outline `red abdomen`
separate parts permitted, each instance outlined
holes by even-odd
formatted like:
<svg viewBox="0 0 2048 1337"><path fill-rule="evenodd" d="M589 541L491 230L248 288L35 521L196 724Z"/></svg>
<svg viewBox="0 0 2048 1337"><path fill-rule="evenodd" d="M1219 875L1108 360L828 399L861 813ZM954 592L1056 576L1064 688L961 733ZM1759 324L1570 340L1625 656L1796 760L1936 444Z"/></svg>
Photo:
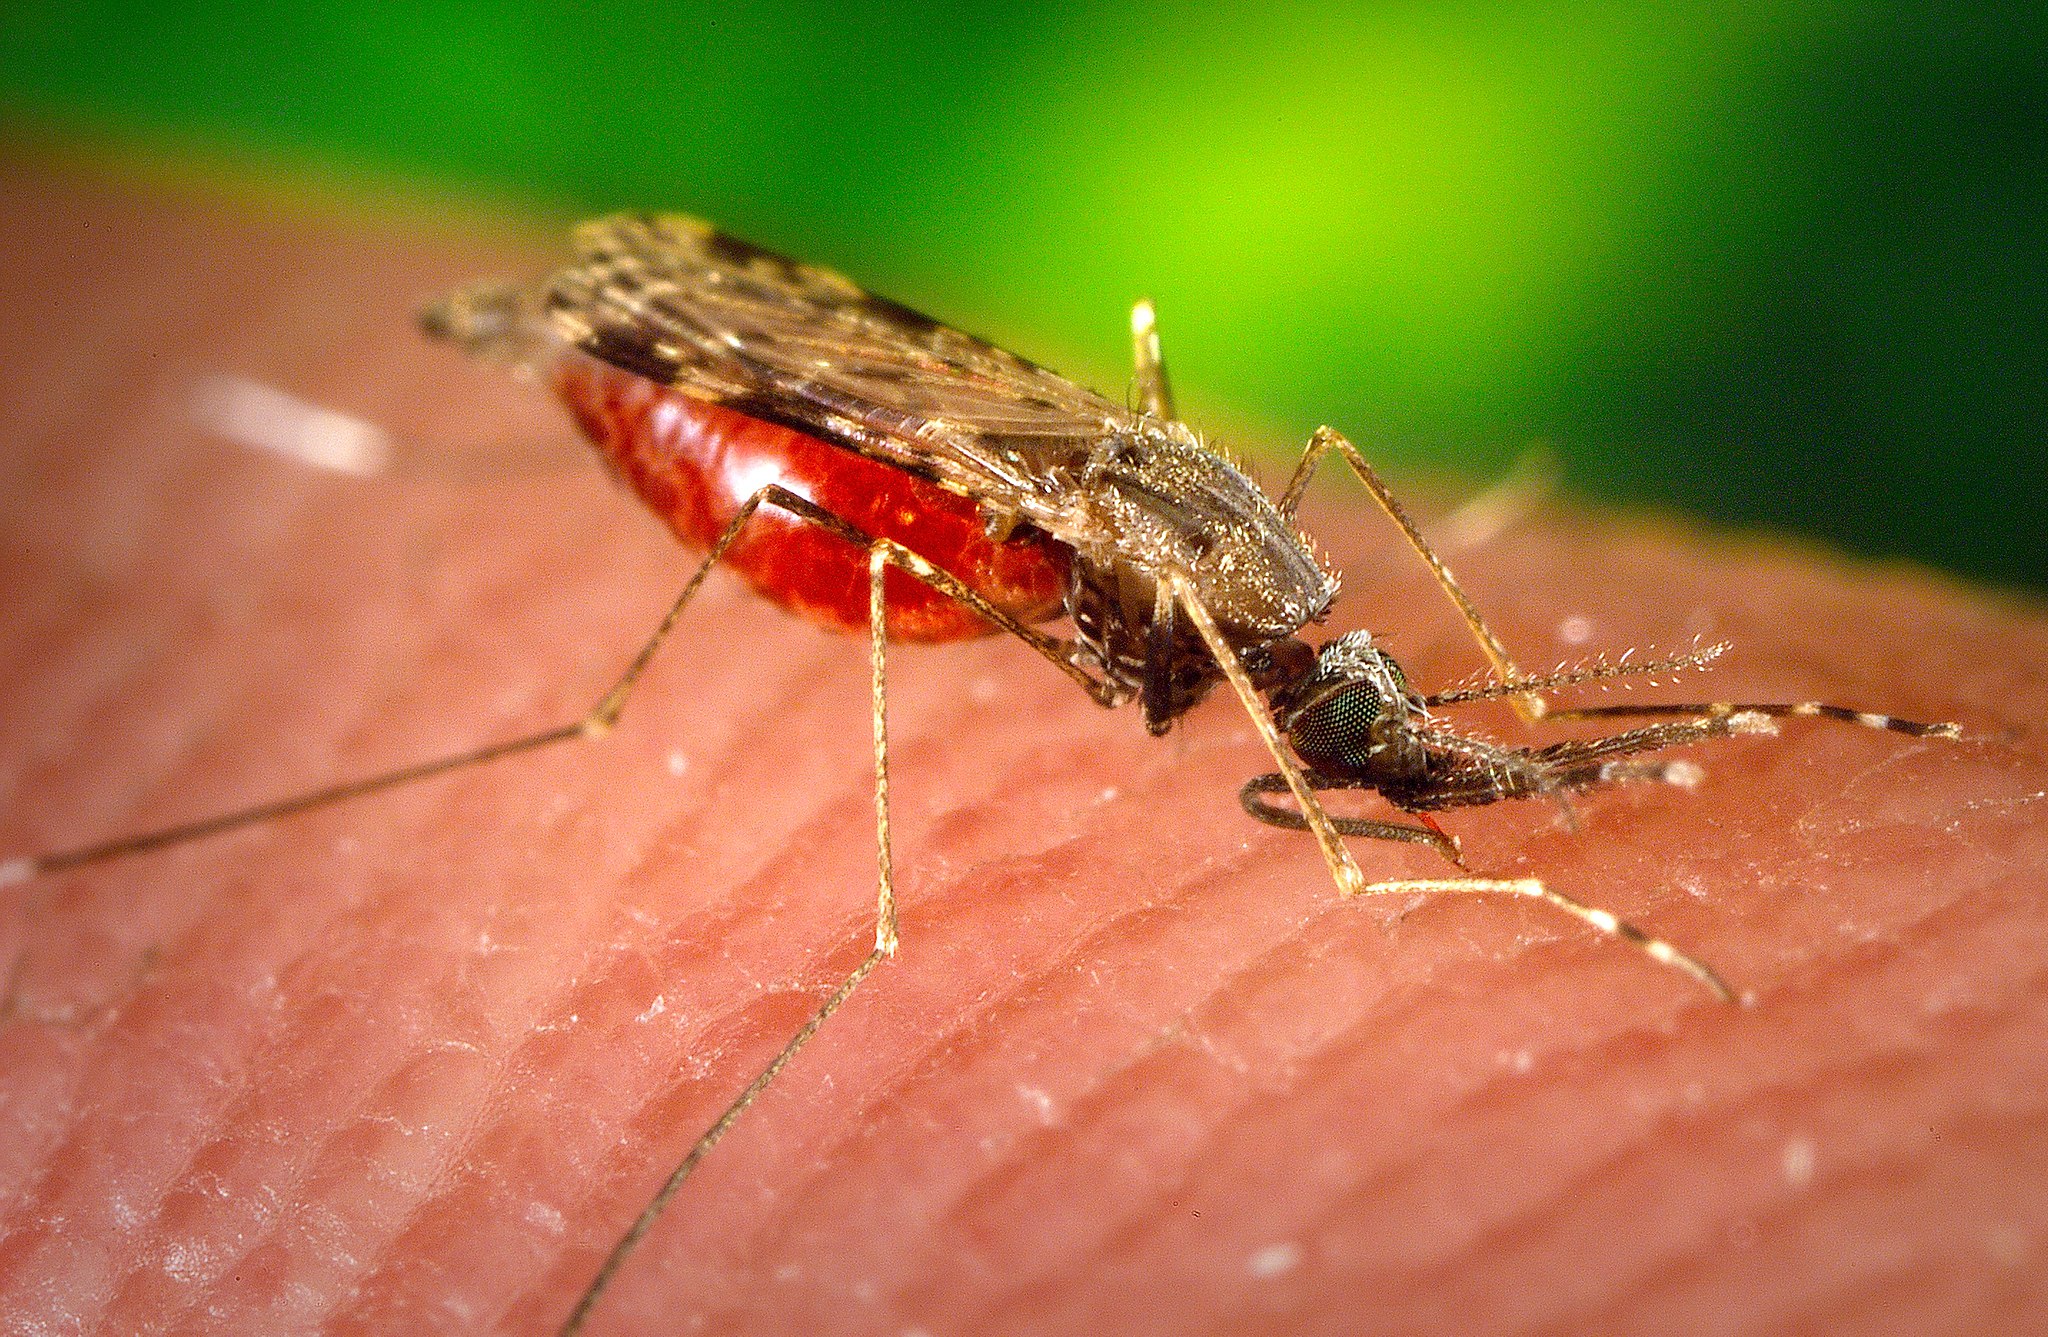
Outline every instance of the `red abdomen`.
<svg viewBox="0 0 2048 1337"><path fill-rule="evenodd" d="M557 365L554 384L583 429L613 467L684 542L702 549L719 538L744 502L768 483L778 483L871 535L893 539L945 570L1024 623L1041 621L1060 612L1067 584L1068 549L1036 534L996 543L986 535L977 503L902 471L793 430L706 403L590 358L567 355ZM787 608L836 629L866 631L869 599L866 554L837 536L769 504L761 506L726 552L725 560L761 594ZM886 575L887 628L891 638L941 642L987 634L995 628L958 603L898 569Z"/></svg>

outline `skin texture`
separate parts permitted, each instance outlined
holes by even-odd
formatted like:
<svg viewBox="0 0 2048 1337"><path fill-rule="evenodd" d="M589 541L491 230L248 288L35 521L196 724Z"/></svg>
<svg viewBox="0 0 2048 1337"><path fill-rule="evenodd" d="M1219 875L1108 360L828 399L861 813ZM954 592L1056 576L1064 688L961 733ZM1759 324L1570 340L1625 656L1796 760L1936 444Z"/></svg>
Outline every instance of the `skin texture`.
<svg viewBox="0 0 2048 1337"><path fill-rule="evenodd" d="M1338 903L1309 839L1244 819L1235 787L1269 764L1226 699L1156 742L1011 643L901 648L890 661L903 945L709 1158L606 1299L595 1332L2006 1333L2048 1323L2048 764L2041 738L2048 631L2038 613L1929 576L1557 509L1461 557L1458 570L1526 665L1724 637L1737 648L1662 699L1813 697L1967 725L1955 746L1816 724L1696 750L1704 783L1588 796L1572 832L1543 804L1448 815L1478 869L1543 878L1696 951L1753 1000L1737 1008L1540 906L1453 899ZM0 1030L0 1329L45 1333L552 1332L606 1250L680 1154L868 946L874 926L864 647L781 614L716 578L612 737L4 892L0 946L16 964L17 1012ZM0 633L0 855L52 849L177 821L567 721L604 691L690 569L662 526L592 467L460 480L425 471L358 481L268 459L203 436L181 407L196 375L232 368L435 442L568 441L571 428L537 391L423 345L407 327L419 299L539 254L80 178L16 161L0 183L0 415L7 614ZM1479 657L1353 482L1321 479L1308 522L1349 578L1330 630L1371 625L1425 687L1470 675ZM1435 875L1425 850L1359 845L1368 877ZM1523 736L1504 712L1472 712L1503 740Z"/></svg>

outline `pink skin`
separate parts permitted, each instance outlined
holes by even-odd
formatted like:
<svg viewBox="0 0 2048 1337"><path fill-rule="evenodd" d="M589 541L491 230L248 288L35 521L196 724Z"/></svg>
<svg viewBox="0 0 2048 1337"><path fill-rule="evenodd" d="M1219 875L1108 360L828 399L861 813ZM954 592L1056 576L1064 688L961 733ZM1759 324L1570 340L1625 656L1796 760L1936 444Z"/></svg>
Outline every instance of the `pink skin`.
<svg viewBox="0 0 2048 1337"><path fill-rule="evenodd" d="M706 1162L604 1302L594 1332L2010 1332L2048 1323L2048 835L2042 823L2048 632L2037 612L1927 576L1645 524L1555 513L1463 557L1458 569L1526 664L1727 638L1737 649L1660 697L1815 698L1966 724L1960 745L1808 723L1695 751L1705 782L1587 797L1576 833L1537 803L1447 816L1479 869L1541 877L1698 952L1753 1002L1721 1007L1689 980L1540 906L1461 899L1339 903L1309 840L1243 818L1235 787L1268 764L1241 713L1216 700L1160 743L1009 642L902 648L891 658L895 815L905 943ZM612 735L252 830L7 890L0 919L19 1009L0 1039L0 1329L64 1333L549 1333L668 1167L864 951L874 928L864 652L717 579ZM663 527L593 468L465 484L430 476L349 480L263 459L194 432L179 397L199 371L233 368L436 440L569 439L542 395L412 339L409 307L448 284L536 257L113 185L15 164L0 225L7 616L0 625L0 855L156 826L565 721L601 694L689 569ZM1350 580L1331 629L1371 625L1427 687L1466 677L1479 658L1354 484L1331 470L1309 520ZM1359 844L1368 877L1435 875L1425 850ZM1505 715L1472 711L1499 738L1522 736Z"/></svg>

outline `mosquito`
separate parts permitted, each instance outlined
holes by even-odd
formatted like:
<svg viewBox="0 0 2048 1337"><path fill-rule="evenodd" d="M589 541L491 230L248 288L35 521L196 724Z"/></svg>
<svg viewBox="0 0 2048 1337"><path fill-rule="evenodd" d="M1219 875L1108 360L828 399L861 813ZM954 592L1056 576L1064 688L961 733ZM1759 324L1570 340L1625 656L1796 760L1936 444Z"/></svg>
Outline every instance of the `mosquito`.
<svg viewBox="0 0 2048 1337"><path fill-rule="evenodd" d="M535 281L479 283L430 306L421 317L426 332L549 382L608 464L703 559L609 691L581 718L542 732L156 832L0 864L0 884L153 850L613 729L649 664L719 563L784 608L868 638L878 867L875 944L690 1148L602 1262L558 1331L578 1334L618 1272L702 1159L899 943L889 823L886 652L890 640L939 642L1004 632L1037 653L1105 708L1137 703L1150 733L1163 734L1215 689L1228 687L1275 764L1243 785L1239 801L1253 819L1312 834L1340 895L1475 893L1535 898L1691 977L1723 1002L1735 997L1717 973L1676 946L1533 879L1477 876L1433 813L1516 798L1552 799L1623 782L1690 783L1697 767L1647 755L1724 736L1773 731L1782 717L1821 717L1923 738L1958 738L1959 729L1824 704L1708 703L1550 709L1546 696L1578 685L1703 666L1721 650L1525 675L1363 454L1335 429L1316 430L1277 502L1176 416L1151 304L1134 307L1135 402L1123 405L995 346L861 289L842 277L747 244L686 216L614 215L577 228L568 263ZM1424 694L1369 634L1355 631L1312 647L1301 635L1330 613L1340 582L1293 520L1318 465L1338 454L1429 570L1491 667L1484 685ZM1527 721L1637 719L1621 732L1536 746L1503 746L1455 728L1438 711L1503 698ZM1445 877L1367 882L1343 837L1422 843L1453 865ZM1319 796L1335 790L1375 790L1409 822L1331 815Z"/></svg>

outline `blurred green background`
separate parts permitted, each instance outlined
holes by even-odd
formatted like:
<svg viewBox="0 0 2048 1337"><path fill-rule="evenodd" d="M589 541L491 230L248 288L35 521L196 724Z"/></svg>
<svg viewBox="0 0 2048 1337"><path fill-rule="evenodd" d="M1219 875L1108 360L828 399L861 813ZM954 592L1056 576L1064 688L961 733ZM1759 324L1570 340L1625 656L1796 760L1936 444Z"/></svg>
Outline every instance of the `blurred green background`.
<svg viewBox="0 0 2048 1337"><path fill-rule="evenodd" d="M843 6L776 0L605 8L472 3L160 6L12 1L0 8L0 114L172 155L198 154L568 216L637 205L686 208L761 242L822 262L1117 393L1128 381L1124 310L1135 295L1155 296L1184 415L1275 460L1327 420L1400 470L1434 465L1483 479L1536 441L1554 448L1575 490L1922 560L2003 584L2048 588L2044 209L2048 198L2048 7L1772 3L1621 6L1582 4Z"/></svg>

